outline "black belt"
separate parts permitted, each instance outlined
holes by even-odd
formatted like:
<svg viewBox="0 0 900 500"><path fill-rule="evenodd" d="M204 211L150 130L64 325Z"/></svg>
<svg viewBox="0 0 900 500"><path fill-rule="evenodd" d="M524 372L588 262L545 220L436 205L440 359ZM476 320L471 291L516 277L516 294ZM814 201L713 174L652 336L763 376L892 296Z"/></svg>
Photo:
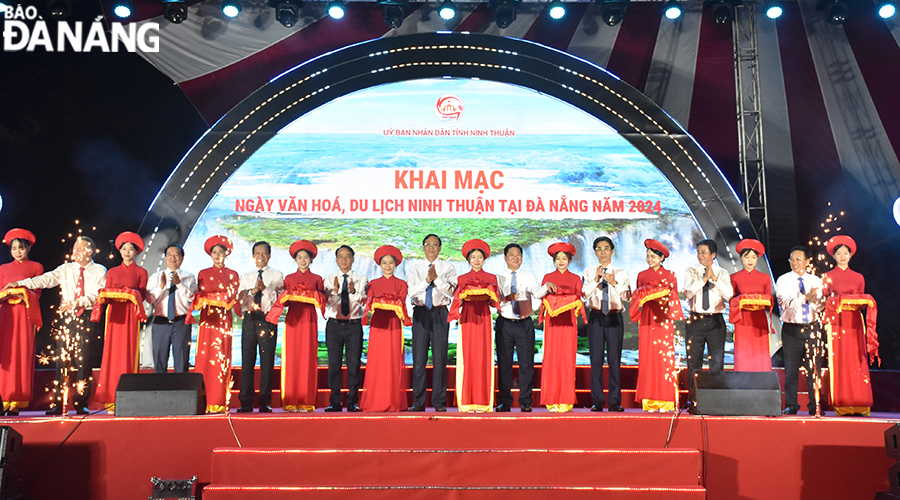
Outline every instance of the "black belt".
<svg viewBox="0 0 900 500"><path fill-rule="evenodd" d="M329 318L328 321L334 321L340 324L357 324L361 323L361 319L347 319Z"/></svg>
<svg viewBox="0 0 900 500"><path fill-rule="evenodd" d="M159 316L154 316L153 320L153 324L158 324L165 325L172 324L184 321L187 315L180 315L182 316L177 316L171 321L168 320L167 317Z"/></svg>
<svg viewBox="0 0 900 500"><path fill-rule="evenodd" d="M622 313L622 310L618 309L614 310L611 310L607 313L604 315L611 315L618 314ZM591 308L592 313L604 314L601 310L593 308Z"/></svg>
<svg viewBox="0 0 900 500"><path fill-rule="evenodd" d="M447 309L446 305L437 306L433 306L430 310L425 306L420 306L416 305L418 306L414 306L414 309L422 309L427 311L431 311L443 309Z"/></svg>
<svg viewBox="0 0 900 500"><path fill-rule="evenodd" d="M533 320L530 316L522 318L516 319L512 319L500 316L505 320L510 322L517 323L522 322L528 320Z"/></svg>
<svg viewBox="0 0 900 500"><path fill-rule="evenodd" d="M722 316L722 313L707 313L691 312L690 315L696 317L707 318L711 318L717 316Z"/></svg>

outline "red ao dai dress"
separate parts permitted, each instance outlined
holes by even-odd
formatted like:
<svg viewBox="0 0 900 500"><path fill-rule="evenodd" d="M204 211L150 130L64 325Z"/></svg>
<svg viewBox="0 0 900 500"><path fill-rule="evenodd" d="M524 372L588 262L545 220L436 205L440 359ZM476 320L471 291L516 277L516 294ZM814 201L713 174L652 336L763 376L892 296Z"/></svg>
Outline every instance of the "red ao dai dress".
<svg viewBox="0 0 900 500"><path fill-rule="evenodd" d="M289 307L285 319L285 329L282 344L281 385L282 406L284 410L294 412L312 412L315 408L317 393L318 341L318 327L317 310L323 315L325 301L323 279L310 271L298 271L285 277L285 289L278 301Z"/></svg>
<svg viewBox="0 0 900 500"><path fill-rule="evenodd" d="M195 371L203 374L207 400L207 411L213 413L223 413L228 411L231 382L231 360L233 336L233 311L240 316L237 294L239 287L239 273L224 266L222 268L212 267L198 272L198 292L194 298L192 310L200 310L200 314ZM189 314L188 323L194 322L193 316Z"/></svg>
<svg viewBox="0 0 900 500"><path fill-rule="evenodd" d="M392 276L379 278L369 282L367 293L367 301L364 319L371 311L372 315L369 321L369 335L363 391L360 400L360 406L363 411L382 412L404 411L408 408L407 396L403 377L405 364L403 333L402 325L410 326L411 322L406 314L406 307L408 286L404 280Z"/></svg>
<svg viewBox="0 0 900 500"><path fill-rule="evenodd" d="M580 277L568 271L561 273L557 270L543 276L542 285L552 282L557 286L557 293L544 296L538 318L544 323L542 374L540 402L548 407L548 410L561 413L571 411L576 401L575 384L575 370L577 346L577 313L585 314L581 296L582 283Z"/></svg>
<svg viewBox="0 0 900 500"><path fill-rule="evenodd" d="M0 394L4 402L3 406L6 411L30 406L32 395L35 354L34 342L36 330L40 328L42 323L39 301L41 290L28 290L24 288L12 288L0 293ZM42 264L26 259L21 262L15 261L0 266L0 288L17 281L42 275L44 271Z"/></svg>
<svg viewBox="0 0 900 500"><path fill-rule="evenodd" d="M729 319L734 325L734 370L739 371L771 371L772 367L769 338L770 332L769 313L774 302L772 295L772 282L769 276L755 269L749 272L743 269L731 275L731 281L734 293L729 305L730 315Z"/></svg>
<svg viewBox="0 0 900 500"><path fill-rule="evenodd" d="M494 388L494 359L493 328L490 307L499 308L497 276L486 272L473 270L458 277L458 285L455 292L448 321L459 320L459 338L457 347L456 392L457 408L462 412L493 412Z"/></svg>

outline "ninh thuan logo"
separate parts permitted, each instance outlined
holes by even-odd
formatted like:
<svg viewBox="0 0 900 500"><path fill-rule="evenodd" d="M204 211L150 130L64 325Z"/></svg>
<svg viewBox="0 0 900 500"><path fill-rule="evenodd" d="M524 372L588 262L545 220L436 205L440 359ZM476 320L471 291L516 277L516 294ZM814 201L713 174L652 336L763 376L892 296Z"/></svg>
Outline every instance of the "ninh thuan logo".
<svg viewBox="0 0 900 500"><path fill-rule="evenodd" d="M434 110L436 117L441 121L447 123L453 123L458 121L463 115L463 104L461 100L457 95L447 94L440 97L436 102Z"/></svg>

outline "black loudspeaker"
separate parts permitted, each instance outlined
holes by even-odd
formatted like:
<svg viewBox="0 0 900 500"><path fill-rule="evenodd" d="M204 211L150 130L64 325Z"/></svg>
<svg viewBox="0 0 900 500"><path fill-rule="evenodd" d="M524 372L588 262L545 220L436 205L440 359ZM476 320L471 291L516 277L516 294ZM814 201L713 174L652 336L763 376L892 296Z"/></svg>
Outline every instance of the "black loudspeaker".
<svg viewBox="0 0 900 500"><path fill-rule="evenodd" d="M776 416L781 415L781 392L777 376L774 372L746 372L725 371L721 372L696 372L690 386L690 397L694 404L690 413L710 415L743 415Z"/></svg>
<svg viewBox="0 0 900 500"><path fill-rule="evenodd" d="M893 424L884 433L886 453L888 457L896 460L900 460L900 424Z"/></svg>
<svg viewBox="0 0 900 500"><path fill-rule="evenodd" d="M154 416L199 415L204 414L206 409L206 397L202 373L148 373L146 374L122 374L117 385L115 412L116 416Z"/></svg>
<svg viewBox="0 0 900 500"><path fill-rule="evenodd" d="M0 500L16 498L18 477L18 470L15 464L19 462L21 456L22 440L22 436L9 426L4 426L0 428Z"/></svg>

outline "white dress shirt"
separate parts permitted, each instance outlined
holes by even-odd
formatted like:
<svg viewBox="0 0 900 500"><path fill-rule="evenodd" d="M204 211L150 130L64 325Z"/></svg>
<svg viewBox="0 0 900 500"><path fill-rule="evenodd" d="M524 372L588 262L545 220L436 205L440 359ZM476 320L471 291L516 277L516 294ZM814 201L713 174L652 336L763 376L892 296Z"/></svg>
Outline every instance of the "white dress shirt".
<svg viewBox="0 0 900 500"><path fill-rule="evenodd" d="M447 306L451 303L457 284L458 278L456 268L452 265L444 261L437 259L432 263L425 261L414 264L407 272L408 293L413 306L425 306L425 295L429 284L426 280L430 265L435 265L437 276L433 283L432 294L432 307Z"/></svg>
<svg viewBox="0 0 900 500"><path fill-rule="evenodd" d="M696 313L707 314L724 313L727 303L733 295L733 288L730 281L730 274L713 262L712 268L716 281L710 280L712 286L709 290L709 308L704 310L702 302L702 295L704 284L704 276L707 269L701 264L694 265L687 270L684 277L683 292L688 301L689 310Z"/></svg>
<svg viewBox="0 0 900 500"><path fill-rule="evenodd" d="M779 277L776 282L776 294L781 312L781 318L784 323L804 324L814 322L817 318L817 313L823 310L822 291L822 278L806 273L801 276L792 271ZM817 289L814 301L809 303L809 314L804 317L803 305L807 303L805 296L800 290L800 282L801 278L803 282L805 291L810 292L813 288Z"/></svg>
<svg viewBox="0 0 900 500"><path fill-rule="evenodd" d="M547 290L546 286L542 286L535 276L527 271L523 271L521 267L516 271L516 278L517 292L519 295L519 313L517 316L513 311L513 306L514 302L507 302L501 301L500 313L504 318L511 319L521 319L532 315L534 310L534 299L541 299L547 294ZM508 268L496 274L498 282L498 287L501 297L508 296L511 292L512 271Z"/></svg>
<svg viewBox="0 0 900 500"><path fill-rule="evenodd" d="M169 293L172 271L167 269L154 273L148 280L148 300L153 306L153 315L167 318ZM176 270L181 282L176 285L175 300L175 317L183 316L189 314L192 301L197 291L197 278L192 274L181 269ZM165 284L161 286L160 281L163 274L166 279Z"/></svg>
<svg viewBox="0 0 900 500"><path fill-rule="evenodd" d="M630 278L628 272L614 265L610 265L605 267L605 272L613 274L616 284L614 285L608 285L608 291L609 311L624 311L624 306L623 301L630 299L631 288L630 287ZM596 280L598 265L585 269L582 279L583 283L582 292L586 306L597 311L602 311L603 289L601 286L602 280L599 282Z"/></svg>
<svg viewBox="0 0 900 500"><path fill-rule="evenodd" d="M348 282L353 281L355 293L348 293L349 297L350 313L346 317L341 312L341 292L343 285L344 273L339 271L326 277L324 281L326 300L325 319L339 319L343 320L352 319L361 319L364 313L364 309L367 301L367 293L368 277L351 269L347 274ZM334 287L334 281L337 278L339 286L336 290Z"/></svg>
<svg viewBox="0 0 900 500"><path fill-rule="evenodd" d="M98 298L100 289L105 287L107 269L103 266L92 261L84 267L84 295L76 301L77 289L81 266L77 263L71 262L61 265L52 271L47 272L40 276L22 280L17 283L29 289L44 289L60 286L61 304L65 304L74 301L76 309L83 308L87 310L92 310Z"/></svg>
<svg viewBox="0 0 900 500"><path fill-rule="evenodd" d="M263 269L262 280L266 287L262 292L259 308L262 312L267 313L272 307L277 299L278 295L284 290L284 276L282 272L265 265ZM241 275L239 287L239 298L244 312L250 312L256 309L253 295L251 292L255 286L259 276L259 267Z"/></svg>

